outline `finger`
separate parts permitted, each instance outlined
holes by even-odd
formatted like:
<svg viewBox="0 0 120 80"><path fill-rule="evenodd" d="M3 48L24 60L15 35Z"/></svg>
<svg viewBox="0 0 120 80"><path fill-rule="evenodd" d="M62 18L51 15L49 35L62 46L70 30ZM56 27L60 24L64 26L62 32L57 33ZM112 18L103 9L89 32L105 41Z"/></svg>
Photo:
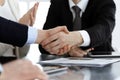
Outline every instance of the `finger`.
<svg viewBox="0 0 120 80"><path fill-rule="evenodd" d="M51 54L57 54L58 56L59 50L55 50L47 49L48 50L44 49L47 51Z"/></svg>
<svg viewBox="0 0 120 80"><path fill-rule="evenodd" d="M78 57L76 52L75 51L71 51L70 53L69 51L69 55L73 57Z"/></svg>
<svg viewBox="0 0 120 80"><path fill-rule="evenodd" d="M56 46L51 49L50 50L56 54L58 55L58 51L63 48L66 44L60 44ZM61 52L63 52L62 50Z"/></svg>
<svg viewBox="0 0 120 80"><path fill-rule="evenodd" d="M72 56L72 52L71 51L68 53L71 57Z"/></svg>
<svg viewBox="0 0 120 80"><path fill-rule="evenodd" d="M60 39L55 40L43 47L47 50L49 50L50 51L50 49L51 49L57 46L61 46L62 48L61 49L63 48L63 52L62 53L68 52L68 50L70 50L69 46L68 45L66 45L63 43L63 44L61 44L61 42ZM54 51L53 49L52 51ZM60 45L63 45L63 46ZM64 45L65 45L65 46Z"/></svg>
<svg viewBox="0 0 120 80"><path fill-rule="evenodd" d="M67 45L68 52L69 51L71 50L71 45Z"/></svg>
<svg viewBox="0 0 120 80"><path fill-rule="evenodd" d="M72 47L72 49L69 54L71 55L69 56L81 57L82 57L87 54L85 51L77 47Z"/></svg>
<svg viewBox="0 0 120 80"><path fill-rule="evenodd" d="M85 51L81 51L81 54L83 54L83 56L87 55L87 52Z"/></svg>
<svg viewBox="0 0 120 80"><path fill-rule="evenodd" d="M72 56L73 54L74 46L70 48L72 49L69 51L69 55Z"/></svg>
<svg viewBox="0 0 120 80"><path fill-rule="evenodd" d="M59 51L60 50L55 50L49 49L47 50L50 54L54 54L58 55Z"/></svg>
<svg viewBox="0 0 120 80"><path fill-rule="evenodd" d="M53 42L58 39L57 33L56 35L51 36L41 42L41 44L43 47L51 43L52 42Z"/></svg>
<svg viewBox="0 0 120 80"><path fill-rule="evenodd" d="M32 21L33 23L32 19L34 10L33 11L34 7L32 7L27 13L27 15L30 15L28 17L29 21L29 25L32 26L33 26Z"/></svg>
<svg viewBox="0 0 120 80"><path fill-rule="evenodd" d="M30 26L34 26L33 25L35 21L35 20L33 16L33 10L30 15Z"/></svg>
<svg viewBox="0 0 120 80"><path fill-rule="evenodd" d="M69 31L68 31L66 26L61 26L63 27L57 27L53 29L51 29L49 30L49 34L50 36L62 31L66 32L68 35Z"/></svg>
<svg viewBox="0 0 120 80"><path fill-rule="evenodd" d="M76 52L77 50L80 54L87 55L87 53L84 49L83 51L82 49L77 47L76 50L77 48Z"/></svg>
<svg viewBox="0 0 120 80"><path fill-rule="evenodd" d="M87 53L91 51L91 49L87 49L86 51Z"/></svg>
<svg viewBox="0 0 120 80"><path fill-rule="evenodd" d="M52 54L56 54L60 51L58 50L54 50L54 46L55 47L59 45L59 41L58 40L54 40L56 41L53 41L45 46L43 46L44 49Z"/></svg>
<svg viewBox="0 0 120 80"><path fill-rule="evenodd" d="M75 52L71 51L70 50L69 55L73 57L77 57Z"/></svg>
<svg viewBox="0 0 120 80"><path fill-rule="evenodd" d="M68 45L66 45L65 47L64 45L63 52L63 53L67 53L68 51Z"/></svg>
<svg viewBox="0 0 120 80"><path fill-rule="evenodd" d="M93 50L94 50L94 48L90 48L86 50L87 53Z"/></svg>
<svg viewBox="0 0 120 80"><path fill-rule="evenodd" d="M63 52L59 53L62 54L62 55L68 53L66 52L70 51L70 49L69 45L66 45L65 47L64 45Z"/></svg>
<svg viewBox="0 0 120 80"><path fill-rule="evenodd" d="M39 3L38 1L37 3L35 3L34 7L34 11L33 16L35 19L36 15L38 9Z"/></svg>
<svg viewBox="0 0 120 80"><path fill-rule="evenodd" d="M91 48L91 50L94 50L94 48Z"/></svg>
<svg viewBox="0 0 120 80"><path fill-rule="evenodd" d="M58 55L64 55L62 54L66 53L67 49L67 45L63 47L64 48L59 49L59 51Z"/></svg>
<svg viewBox="0 0 120 80"><path fill-rule="evenodd" d="M64 50L65 49L61 48L58 53L58 55L63 55L64 51Z"/></svg>
<svg viewBox="0 0 120 80"><path fill-rule="evenodd" d="M74 51L74 54L72 54L76 57L83 57L85 55L80 51Z"/></svg>
<svg viewBox="0 0 120 80"><path fill-rule="evenodd" d="M30 18L31 20L30 26L33 26L34 23L36 18L36 14L38 9L39 3L38 2L36 3L35 4L33 8L31 8Z"/></svg>
<svg viewBox="0 0 120 80"><path fill-rule="evenodd" d="M63 26L64 30L63 28L63 31L68 34L69 32L66 26Z"/></svg>
<svg viewBox="0 0 120 80"><path fill-rule="evenodd" d="M52 48L58 45L59 45L59 41L57 40L55 40L45 46L44 47L45 49Z"/></svg>
<svg viewBox="0 0 120 80"><path fill-rule="evenodd" d="M52 52L54 51L50 51L50 54L57 54L58 56L59 50L55 50L57 51ZM48 52L49 52L49 51L48 50Z"/></svg>

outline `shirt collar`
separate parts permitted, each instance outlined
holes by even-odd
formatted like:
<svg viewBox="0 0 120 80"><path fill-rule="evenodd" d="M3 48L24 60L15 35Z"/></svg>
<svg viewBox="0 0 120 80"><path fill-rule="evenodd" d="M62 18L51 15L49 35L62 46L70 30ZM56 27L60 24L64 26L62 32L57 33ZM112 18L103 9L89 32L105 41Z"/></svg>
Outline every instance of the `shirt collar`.
<svg viewBox="0 0 120 80"><path fill-rule="evenodd" d="M87 6L88 2L88 0L81 0L77 5L82 11L83 12L84 12ZM75 7L75 3L71 0L69 0L69 5L71 10L74 5Z"/></svg>

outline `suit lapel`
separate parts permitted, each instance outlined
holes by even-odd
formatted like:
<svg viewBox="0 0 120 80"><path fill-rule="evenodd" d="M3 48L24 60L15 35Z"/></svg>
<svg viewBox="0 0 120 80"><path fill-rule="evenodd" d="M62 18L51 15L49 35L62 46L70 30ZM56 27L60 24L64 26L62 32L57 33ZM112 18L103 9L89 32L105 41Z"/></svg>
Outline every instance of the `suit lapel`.
<svg viewBox="0 0 120 80"><path fill-rule="evenodd" d="M90 26L89 23L90 22L92 22L90 20L92 20L91 16L91 14L93 14L91 10L93 10L93 5L94 7L93 2L93 0L89 0L88 4L85 11L82 15L82 29L86 29L85 28ZM90 19L90 18L91 18L91 19Z"/></svg>

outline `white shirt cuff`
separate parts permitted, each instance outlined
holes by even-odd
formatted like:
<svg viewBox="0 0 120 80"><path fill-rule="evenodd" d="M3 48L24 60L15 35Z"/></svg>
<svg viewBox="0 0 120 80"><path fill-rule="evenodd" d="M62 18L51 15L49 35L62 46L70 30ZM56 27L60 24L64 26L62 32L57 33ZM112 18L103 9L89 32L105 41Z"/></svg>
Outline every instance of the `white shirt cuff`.
<svg viewBox="0 0 120 80"><path fill-rule="evenodd" d="M0 65L0 73L4 72L3 71L3 68L1 64Z"/></svg>
<svg viewBox="0 0 120 80"><path fill-rule="evenodd" d="M90 44L90 37L87 31L83 30L81 31L79 31L82 36L83 40L83 43L79 46L89 46Z"/></svg>
<svg viewBox="0 0 120 80"><path fill-rule="evenodd" d="M31 44L35 43L35 41L37 38L38 30L37 29L32 27L28 27L28 38L26 44Z"/></svg>

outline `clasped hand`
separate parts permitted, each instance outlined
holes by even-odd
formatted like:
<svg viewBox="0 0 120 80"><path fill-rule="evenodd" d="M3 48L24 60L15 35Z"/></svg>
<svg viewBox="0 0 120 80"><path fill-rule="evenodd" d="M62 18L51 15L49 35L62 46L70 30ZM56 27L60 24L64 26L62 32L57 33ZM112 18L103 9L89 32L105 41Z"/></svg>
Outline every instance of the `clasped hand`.
<svg viewBox="0 0 120 80"><path fill-rule="evenodd" d="M46 38L44 38L44 39L41 43L42 47L47 51L51 53L49 54L53 54L62 55L68 52L68 50L69 52L71 47L80 44L78 45L82 44L82 38L79 32L76 31L70 32L67 30L66 26L59 26L61 27L57 27L53 29L49 30L48 29L49 36L48 34Z"/></svg>

